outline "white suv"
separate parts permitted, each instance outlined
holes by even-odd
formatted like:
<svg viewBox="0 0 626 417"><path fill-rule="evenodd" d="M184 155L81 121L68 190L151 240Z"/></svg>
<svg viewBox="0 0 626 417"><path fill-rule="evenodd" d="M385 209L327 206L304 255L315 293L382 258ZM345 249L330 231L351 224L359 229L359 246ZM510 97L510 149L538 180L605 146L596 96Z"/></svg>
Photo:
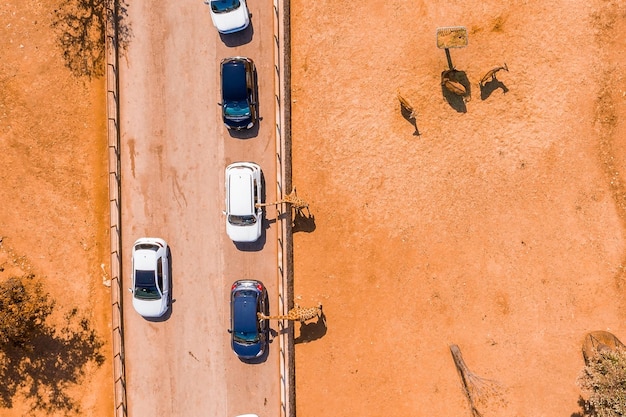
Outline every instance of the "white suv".
<svg viewBox="0 0 626 417"><path fill-rule="evenodd" d="M235 162L227 167L225 173L226 199L226 231L229 237L235 242L255 242L261 236L262 218L263 209L257 205L261 203L262 190L261 173L260 165L250 162Z"/></svg>

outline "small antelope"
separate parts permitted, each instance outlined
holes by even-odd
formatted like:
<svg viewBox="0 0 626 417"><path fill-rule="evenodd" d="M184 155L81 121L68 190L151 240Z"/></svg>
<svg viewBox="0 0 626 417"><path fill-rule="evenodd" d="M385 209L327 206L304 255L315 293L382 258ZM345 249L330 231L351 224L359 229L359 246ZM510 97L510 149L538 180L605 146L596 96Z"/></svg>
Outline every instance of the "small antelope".
<svg viewBox="0 0 626 417"><path fill-rule="evenodd" d="M505 62L503 66L501 66L495 67L487 72L482 78L479 83L480 88L481 87L487 82L491 80L495 80L496 76L496 73L501 70L509 71L507 66Z"/></svg>
<svg viewBox="0 0 626 417"><path fill-rule="evenodd" d="M442 73L441 81L441 85L454 94L464 96L467 92L465 86L457 81L453 80L449 75L455 70L449 70Z"/></svg>
<svg viewBox="0 0 626 417"><path fill-rule="evenodd" d="M401 95L399 89L397 92L397 97L401 104L401 106L409 112L410 112L409 119L413 119L416 120L417 113L416 112L413 106Z"/></svg>

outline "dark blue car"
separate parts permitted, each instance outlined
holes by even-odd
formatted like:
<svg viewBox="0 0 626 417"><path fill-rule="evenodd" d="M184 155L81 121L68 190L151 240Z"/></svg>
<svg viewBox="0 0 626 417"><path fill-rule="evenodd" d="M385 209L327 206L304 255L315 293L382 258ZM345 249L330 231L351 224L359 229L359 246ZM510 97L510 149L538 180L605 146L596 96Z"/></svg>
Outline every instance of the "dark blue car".
<svg viewBox="0 0 626 417"><path fill-rule="evenodd" d="M256 72L254 64L251 59L244 57L232 57L222 60L221 65L221 79L222 101L220 104L222 108L223 121L227 128L236 130L249 129L253 127L257 119L257 108L256 97L257 91Z"/></svg>
<svg viewBox="0 0 626 417"><path fill-rule="evenodd" d="M233 283L231 290L231 327L229 331L232 337L232 349L241 359L251 359L260 357L265 351L267 343L267 335L268 331L267 320L259 320L257 316L258 312L266 314L266 305L267 293L265 287L260 281L252 280L240 280Z"/></svg>

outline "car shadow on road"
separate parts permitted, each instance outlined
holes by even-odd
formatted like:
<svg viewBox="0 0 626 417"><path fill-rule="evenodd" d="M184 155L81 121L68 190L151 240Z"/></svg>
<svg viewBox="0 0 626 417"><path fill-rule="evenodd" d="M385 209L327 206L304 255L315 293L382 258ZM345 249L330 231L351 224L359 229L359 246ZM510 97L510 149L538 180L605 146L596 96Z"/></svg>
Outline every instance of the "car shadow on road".
<svg viewBox="0 0 626 417"><path fill-rule="evenodd" d="M294 339L294 344L304 343L308 343L315 340L322 338L327 332L326 315L322 312L318 318L316 322L306 323L302 323L300 327L300 335Z"/></svg>
<svg viewBox="0 0 626 417"><path fill-rule="evenodd" d="M236 47L250 43L253 38L254 31L252 19L248 27L242 31L237 32L229 34L219 34L222 41L227 47ZM252 18L252 14L250 17Z"/></svg>
<svg viewBox="0 0 626 417"><path fill-rule="evenodd" d="M255 242L232 242L239 251L248 252L256 252L260 251L264 248L266 241L266 232L265 228L262 228L261 235Z"/></svg>

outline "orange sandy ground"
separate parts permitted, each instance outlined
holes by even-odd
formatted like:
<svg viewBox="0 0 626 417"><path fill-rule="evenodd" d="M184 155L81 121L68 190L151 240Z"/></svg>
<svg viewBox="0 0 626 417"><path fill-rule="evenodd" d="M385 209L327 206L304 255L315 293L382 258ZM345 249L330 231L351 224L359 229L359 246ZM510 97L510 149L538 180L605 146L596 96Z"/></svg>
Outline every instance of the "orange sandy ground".
<svg viewBox="0 0 626 417"><path fill-rule="evenodd" d="M104 79L89 80L74 77L64 65L63 56L51 27L55 2L11 0L0 6L0 38L3 44L0 54L0 135L3 168L0 172L0 234L3 238L0 248L0 280L32 272L43 281L45 290L57 301L55 311L50 318L52 324L61 322L63 315L74 308L78 308L79 315L88 318L104 345L99 352L107 359L100 368L89 362L85 369L85 375L67 392L80 408L76 415L89 416L113 415L110 290L102 282L108 278L109 264L109 238L107 146ZM18 393L11 409L0 409L0 416L26 416L31 403ZM60 410L50 414L40 411L31 415L64 415Z"/></svg>
<svg viewBox="0 0 626 417"><path fill-rule="evenodd" d="M568 416L581 411L576 379L583 366L581 343L587 331L608 330L625 340L626 173L626 4L618 1L420 1L308 2L292 0L293 182L300 196L309 202L313 219L298 218L295 237L295 301L304 306L323 303L326 321L296 326L296 379L298 416L472 416L448 346L458 344L475 381L477 408L484 416ZM436 48L436 28L465 25L470 36L467 48L450 50L454 66L469 77L472 95L464 113L454 109L441 94L440 73L448 67L444 51ZM490 69L506 62L510 71L496 74L502 85L483 98L477 81ZM398 89L417 111L417 130L402 114L396 96Z"/></svg>

